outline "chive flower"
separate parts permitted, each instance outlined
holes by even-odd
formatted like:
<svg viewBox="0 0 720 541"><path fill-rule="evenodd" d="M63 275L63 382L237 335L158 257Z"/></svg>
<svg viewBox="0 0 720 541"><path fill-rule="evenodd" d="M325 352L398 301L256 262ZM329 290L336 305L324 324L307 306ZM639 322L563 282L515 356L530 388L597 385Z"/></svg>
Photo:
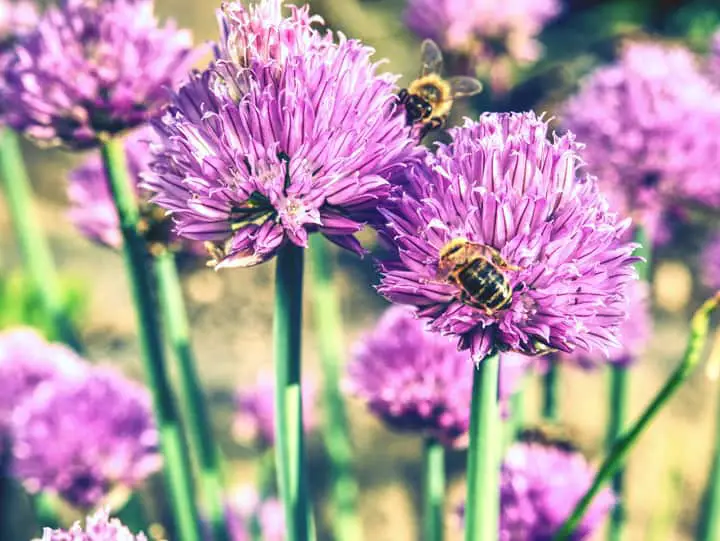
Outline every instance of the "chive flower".
<svg viewBox="0 0 720 541"><path fill-rule="evenodd" d="M70 504L83 509L90 509L103 502L114 489L134 489L145 479L160 468L161 458L158 452L158 434L152 418L150 396L144 388L108 368L94 368L83 376L43 384L15 410L12 420L13 454L12 465L14 474L31 494L48 491L58 494Z"/></svg>
<svg viewBox="0 0 720 541"><path fill-rule="evenodd" d="M395 76L377 73L377 65L370 60L373 50L358 41L315 30L305 8L292 10L290 18L280 16L281 1L265 0L249 12L236 2L226 6L220 15L223 40L214 67L196 75L177 92L162 118L152 122L161 138L145 186L154 193L153 201L173 214L179 237L207 242L216 268L255 265L271 259L286 242L306 248L309 234L318 232L337 244L360 254L365 253L354 234L363 228L368 214L390 193L387 178L415 153L416 143L397 104ZM258 22L257 13L272 13L267 21Z"/></svg>
<svg viewBox="0 0 720 541"><path fill-rule="evenodd" d="M152 0L61 0L58 5L49 7L42 16L35 29L14 47L0 74L0 120L43 145L62 145L76 149L96 146L118 133L146 122L167 101L168 89L181 81L196 58L192 51L190 32L176 29L172 21L161 27L154 14Z"/></svg>
<svg viewBox="0 0 720 541"><path fill-rule="evenodd" d="M227 522L230 535L230 541L252 541L253 521L259 529L260 537L263 541L283 541L286 537L286 529L282 502L275 498L262 499L255 488L249 485L243 485L234 491L228 504L227 513Z"/></svg>
<svg viewBox="0 0 720 541"><path fill-rule="evenodd" d="M461 349L470 348L476 363L495 350L537 355L553 350L571 352L577 348L606 350L619 345L616 335L628 312L627 284L635 279L633 245L623 241L630 223L611 213L593 178L576 177L580 146L570 133L548 139L547 123L533 114L483 114L478 121L467 120L463 127L450 130L452 142L438 147L436 155L427 155L424 175L409 167L407 182L414 186L381 210L386 220L387 237L394 241L397 258L381 263L381 282L377 290L393 302L417 306L419 315L429 320L431 330L457 337Z"/></svg>
<svg viewBox="0 0 720 541"><path fill-rule="evenodd" d="M58 529L54 530L49 528L45 528L41 539L37 539L34 541L147 541L146 536L142 533L135 535L116 518L110 518L109 513L107 509L102 509L86 518L86 524L84 528L78 520L68 531Z"/></svg>
<svg viewBox="0 0 720 541"><path fill-rule="evenodd" d="M0 0L0 55L12 46L18 38L21 38L32 30L37 23L38 19L38 14L36 4L28 0Z"/></svg>

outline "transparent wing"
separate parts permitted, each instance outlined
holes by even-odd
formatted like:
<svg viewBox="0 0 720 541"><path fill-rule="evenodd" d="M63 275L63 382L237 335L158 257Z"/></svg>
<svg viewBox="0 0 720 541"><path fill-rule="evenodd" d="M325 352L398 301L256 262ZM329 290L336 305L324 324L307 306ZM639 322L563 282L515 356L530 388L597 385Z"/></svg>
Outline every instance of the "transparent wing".
<svg viewBox="0 0 720 541"><path fill-rule="evenodd" d="M443 58L441 50L435 42L429 39L427 39L422 42L421 49L422 75L424 76L433 73L441 73L443 62Z"/></svg>
<svg viewBox="0 0 720 541"><path fill-rule="evenodd" d="M449 78L449 85L450 83L452 97L463 97L476 95L482 91L483 87L481 82L471 77L463 76Z"/></svg>

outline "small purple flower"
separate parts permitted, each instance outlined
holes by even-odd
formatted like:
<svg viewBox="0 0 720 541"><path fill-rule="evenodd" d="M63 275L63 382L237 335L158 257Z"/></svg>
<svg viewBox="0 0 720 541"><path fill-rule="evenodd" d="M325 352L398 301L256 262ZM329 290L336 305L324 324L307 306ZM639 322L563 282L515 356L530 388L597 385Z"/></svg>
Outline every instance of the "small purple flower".
<svg viewBox="0 0 720 541"><path fill-rule="evenodd" d="M500 541L530 540L535 541L550 541L590 486L595 472L581 453L562 447L531 442L514 444L506 453L501 470L501 494ZM596 497L582 521L570 539L576 541L587 539L597 530L617 500L607 487Z"/></svg>
<svg viewBox="0 0 720 541"><path fill-rule="evenodd" d="M439 146L437 155L427 154L426 175L417 175L415 169L408 169L415 196L406 193L382 211L388 223L388 233L397 247L398 258L381 265L382 277L379 291L393 302L418 306L420 316L430 319L430 329L458 337L461 349L470 348L477 363L494 350L510 350L531 355L554 349L569 352L577 348L605 350L619 345L615 335L627 315L627 284L635 279L633 245L623 242L630 220L620 221L609 209L592 178L578 179L575 174L580 148L571 133L548 140L546 123L531 113L515 114L485 114L476 122L468 120L464 127L451 130L452 144ZM483 287L473 282L473 275L489 272L493 278Z"/></svg>
<svg viewBox="0 0 720 541"><path fill-rule="evenodd" d="M119 249L122 245L122 235L116 209L107 185L106 176L100 156L95 154L88 157L84 164L69 172L68 197L70 204L69 218L82 234L91 240L112 248ZM163 209L147 203L145 195L140 189L140 207L142 231L152 250L165 246L169 246L174 249L182 249L196 255L203 254L204 250L201 244L184 242L171 233L171 224ZM141 182L140 175L149 169L150 154L149 145L158 138L150 127L143 127L129 134L125 139L125 152L129 176L135 187Z"/></svg>
<svg viewBox="0 0 720 541"><path fill-rule="evenodd" d="M228 517L227 522L231 541L249 541L253 538L252 533L253 521L257 521L260 533L260 538L264 541L283 541L286 537L286 532L283 507L281 502L275 498L261 499L254 487L250 486L243 486L234 493L227 509Z"/></svg>
<svg viewBox="0 0 720 541"><path fill-rule="evenodd" d="M216 66L196 76L178 92L163 118L153 123L162 139L145 186L156 194L152 201L172 212L180 237L208 242L217 268L256 265L269 259L287 242L306 247L309 233L320 232L330 240L357 253L365 253L354 234L363 228L368 215L391 190L386 178L415 153L415 142L396 103L394 76L376 74L377 65L369 61L372 49L341 35L335 41L331 32L323 35L311 28L303 10L295 10L289 20L277 16L261 26L260 36L242 34L250 27L242 23L243 8L236 4L226 7L221 21L224 42ZM280 10L279 1L264 0L256 10ZM267 50L258 52L250 44L276 43Z"/></svg>
<svg viewBox="0 0 720 541"><path fill-rule="evenodd" d="M14 49L0 76L0 119L17 130L45 145L63 145L73 148L96 147L104 139L145 122L168 100L167 87L172 87L185 76L195 58L191 50L190 32L178 30L172 22L161 28L153 13L153 0L62 0L59 6L48 8L34 31L25 37Z"/></svg>
<svg viewBox="0 0 720 541"><path fill-rule="evenodd" d="M38 20L38 14L36 6L32 1L26 0L0 0L0 55L14 43L16 39L24 36L34 28Z"/></svg>
<svg viewBox="0 0 720 541"><path fill-rule="evenodd" d="M71 349L61 344L50 344L35 331L28 328L19 328L0 333L0 440L4 439L8 434L13 413L34 391L43 382L72 377L83 374L87 367L86 363Z"/></svg>
<svg viewBox="0 0 720 541"><path fill-rule="evenodd" d="M67 531L61 530L53 530L45 527L42 538L35 541L146 541L147 538L142 533L135 535L117 519L110 518L108 510L102 509L92 515L87 517L85 529L81 526L80 522L76 522L71 529Z"/></svg>
<svg viewBox="0 0 720 541"><path fill-rule="evenodd" d="M255 442L262 448L274 446L275 437L275 414L274 381L272 375L267 373L260 373L254 387L244 387L238 390L236 396L236 414L233 426L233 431L237 440L243 442ZM317 417L315 409L315 402L316 388L312 380L304 380L302 387L303 413L303 423L306 432L312 431L317 424Z"/></svg>
<svg viewBox="0 0 720 541"><path fill-rule="evenodd" d="M720 289L720 234L716 233L708 242L703 251L701 258L701 278L704 285L712 289Z"/></svg>
<svg viewBox="0 0 720 541"><path fill-rule="evenodd" d="M152 418L149 394L144 388L108 368L94 368L84 376L41 385L14 413L12 422L14 474L31 494L47 490L58 494L71 504L86 509L98 505L115 488L133 488L161 467L161 458L158 452L158 434Z"/></svg>
<svg viewBox="0 0 720 541"><path fill-rule="evenodd" d="M627 44L616 64L599 68L585 80L579 93L564 105L563 124L588 145L583 155L589 172L598 176L601 188L608 194L613 209L634 218L657 243L667 231L663 228L664 214L668 207L690 200L706 205L720 205L720 93L700 70L696 59L690 51L679 46L648 42Z"/></svg>

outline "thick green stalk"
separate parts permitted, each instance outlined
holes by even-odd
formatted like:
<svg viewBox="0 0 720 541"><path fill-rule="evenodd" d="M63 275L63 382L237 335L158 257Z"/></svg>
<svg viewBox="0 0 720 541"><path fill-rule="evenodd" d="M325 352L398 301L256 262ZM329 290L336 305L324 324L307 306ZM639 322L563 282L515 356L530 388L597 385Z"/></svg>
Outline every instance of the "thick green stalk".
<svg viewBox="0 0 720 541"><path fill-rule="evenodd" d="M691 320L690 334L684 355L681 363L637 420L615 443L599 469L589 489L576 506L570 516L555 536L552 541L563 541L568 539L580 523L594 498L601 489L621 468L628 454L646 428L663 407L699 365L707 336L710 316L720 303L720 291L700 307Z"/></svg>
<svg viewBox="0 0 720 541"><path fill-rule="evenodd" d="M81 350L81 343L64 307L58 277L47 240L43 234L33 203L30 183L23 159L18 136L9 129L1 130L0 159L0 174L10 214L26 272L32 281L35 290L39 292L43 308L53 328L56 337L77 350Z"/></svg>
<svg viewBox="0 0 720 541"><path fill-rule="evenodd" d="M153 259L158 282L159 300L162 308L165 331L176 361L180 383L180 401L191 445L197 457L203 506L215 541L230 541L224 514L224 493L220 462L220 453L213 434L211 423L197 371L195 357L192 349L187 314L174 256L170 251L165 250Z"/></svg>
<svg viewBox="0 0 720 541"><path fill-rule="evenodd" d="M154 297L156 288L155 277L148 265L148 255L144 241L138 231L138 211L136 199L127 174L124 150L120 140L110 140L102 146L102 157L108 181L120 222L126 266L136 314L141 356L152 395L163 457L167 489L179 541L200 541L199 519L194 499L188 450L182 433L180 420L168 377L157 307Z"/></svg>
<svg viewBox="0 0 720 541"><path fill-rule="evenodd" d="M499 369L499 355L493 352L480 362L473 375L473 381L468 458L467 496L465 514L465 541L482 541L498 539L499 517L499 490L500 448L502 444L502 435L497 398Z"/></svg>
<svg viewBox="0 0 720 541"><path fill-rule="evenodd" d="M312 235L310 239L310 248L316 334L324 380L325 422L323 426L323 436L332 471L333 534L335 538L345 541L361 541L363 538L360 521L357 514L359 489L352 467L352 457L353 453L345 404L339 385L345 350L344 346L339 301L333 278L333 268L327 242L321 235Z"/></svg>
<svg viewBox="0 0 720 541"><path fill-rule="evenodd" d="M301 377L301 353L303 249L288 242L278 253L276 268L274 329L274 358L276 377L275 402L276 408L275 446L279 493L284 505L286 525L287 541L306 541L312 538L307 486L304 464L304 438L302 418Z"/></svg>
<svg viewBox="0 0 720 541"><path fill-rule="evenodd" d="M423 519L424 541L442 541L444 534L445 475L445 450L442 444L434 438L429 437L424 440L423 455L424 485L424 500Z"/></svg>
<svg viewBox="0 0 720 541"><path fill-rule="evenodd" d="M554 422L558 421L558 394L559 372L560 371L559 364L553 360L549 360L547 370L543 377L543 419Z"/></svg>

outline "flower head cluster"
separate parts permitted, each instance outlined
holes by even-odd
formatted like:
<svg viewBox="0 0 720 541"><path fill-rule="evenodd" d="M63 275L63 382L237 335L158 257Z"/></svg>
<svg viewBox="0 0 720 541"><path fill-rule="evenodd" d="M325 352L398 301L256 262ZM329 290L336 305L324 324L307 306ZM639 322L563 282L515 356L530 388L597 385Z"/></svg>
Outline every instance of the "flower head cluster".
<svg viewBox="0 0 720 541"><path fill-rule="evenodd" d="M81 233L92 241L117 249L122 246L122 235L116 209L107 185L106 176L100 157L93 154L80 166L69 173L68 198L70 202L69 218ZM145 197L140 193L140 206L142 231L151 248L163 246L181 247L198 254L205 252L199 243L185 243L171 233L171 223L163 210L147 202ZM149 146L156 139L155 132L148 127L135 130L125 138L124 143L127 168L131 180L136 188L141 181L140 174L148 170L150 157Z"/></svg>
<svg viewBox="0 0 720 541"><path fill-rule="evenodd" d="M83 508L93 508L115 488L136 486L160 467L161 459L157 451L158 437L150 409L150 398L145 389L109 369L95 368L83 377L42 385L14 412L12 423L14 441L13 456L14 473L31 493L47 490L54 491L71 504Z"/></svg>
<svg viewBox="0 0 720 541"><path fill-rule="evenodd" d="M64 345L48 343L32 329L18 328L0 333L0 441L8 434L13 413L35 390L41 383L81 375L88 367L78 355Z"/></svg>
<svg viewBox="0 0 720 541"><path fill-rule="evenodd" d="M172 22L161 28L153 13L153 0L62 0L59 6L48 8L36 28L15 48L0 77L0 118L6 123L41 143L51 145L62 144L74 148L85 148L98 145L104 138L145 122L167 101L167 87L175 85L184 77L194 59L191 49L191 37L187 31L179 31Z"/></svg>
<svg viewBox="0 0 720 541"><path fill-rule="evenodd" d="M598 176L602 188L610 198L614 209L626 215L633 215L656 242L662 233L663 212L670 204L690 200L711 205L720 205L720 92L702 73L693 54L680 46L655 43L630 43L624 49L621 57L615 64L597 69L583 84L579 93L564 106L563 124L588 145L583 155L589 171Z"/></svg>
<svg viewBox="0 0 720 541"><path fill-rule="evenodd" d="M701 277L704 284L708 287L714 289L720 289L720 234L716 233L709 241L705 247L701 259Z"/></svg>
<svg viewBox="0 0 720 541"><path fill-rule="evenodd" d="M254 387L244 387L238 390L236 396L236 414L233 427L234 436L240 441L257 443L260 447L270 447L274 445L275 437L275 409L274 384L272 376L266 373L260 373ZM303 409L303 422L305 431L312 431L317 424L317 414L315 410L315 399L316 389L312 381L303 381L302 389Z"/></svg>
<svg viewBox="0 0 720 541"><path fill-rule="evenodd" d="M260 531L260 538L266 541L283 541L286 537L286 530L282 503L278 500L273 498L261 500L255 488L250 486L243 486L233 494L227 510L228 516L227 523L231 541L250 541L252 537L252 522L256 520Z"/></svg>
<svg viewBox="0 0 720 541"><path fill-rule="evenodd" d="M35 541L147 541L145 535L141 533L137 535L132 534L129 529L125 526L117 519L113 518L111 519L107 510L101 510L86 518L86 525L84 529L79 522L75 523L70 530L66 531L62 530L52 530L49 528L45 528L42 538Z"/></svg>
<svg viewBox="0 0 720 541"><path fill-rule="evenodd" d="M179 236L209 242L216 267L254 265L270 259L286 242L306 247L309 233L318 232L342 246L362 254L363 250L353 235L362 228L369 212L390 193L387 177L415 153L415 142L396 103L394 76L376 74L377 66L369 60L373 50L356 41L317 32L306 10L294 10L288 19L280 16L281 1L264 0L250 12L237 3L226 7L221 18L224 41L215 67L196 76L177 93L165 116L153 123L161 137L146 185L154 194L153 201L173 213Z"/></svg>
<svg viewBox="0 0 720 541"><path fill-rule="evenodd" d="M388 234L397 246L397 259L383 265L379 291L393 302L417 306L422 317L430 318L430 329L459 337L460 348L470 348L477 362L494 350L510 350L532 355L553 349L569 352L577 348L605 350L619 345L615 336L627 313L627 284L635 279L633 245L622 242L630 222L617 220L591 178L576 178L579 147L571 133L548 140L546 123L531 113L518 114L486 114L451 131L452 143L438 147L437 155L427 155L426 175L416 175L415 168L408 171L417 186L382 211L387 221Z"/></svg>
<svg viewBox="0 0 720 541"><path fill-rule="evenodd" d="M14 43L16 39L23 36L33 29L37 22L38 16L36 5L31 0L0 0L0 55Z"/></svg>
<svg viewBox="0 0 720 541"><path fill-rule="evenodd" d="M501 470L501 494L500 541L528 540L539 541L550 541L568 517L581 497L585 494L594 477L594 470L581 453L561 446L532 442L515 443L506 453ZM571 537L573 541L587 539L596 531L615 503L615 497L607 487L594 500L585 516Z"/></svg>

